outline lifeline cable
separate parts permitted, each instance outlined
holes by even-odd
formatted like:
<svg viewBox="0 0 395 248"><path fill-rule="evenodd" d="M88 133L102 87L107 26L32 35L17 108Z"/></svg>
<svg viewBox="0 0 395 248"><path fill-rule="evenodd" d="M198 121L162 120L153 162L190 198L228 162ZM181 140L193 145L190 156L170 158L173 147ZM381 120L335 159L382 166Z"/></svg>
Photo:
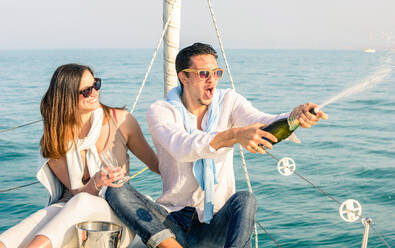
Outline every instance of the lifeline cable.
<svg viewBox="0 0 395 248"><path fill-rule="evenodd" d="M341 202L336 199L336 198L332 196L328 193L321 189L306 178L300 174L294 171L293 173L305 181L310 184L315 188L328 197L340 205L341 205ZM385 245L389 248L391 248L390 247L386 241L384 239L373 226L372 224L371 226L372 228L384 244ZM270 156L275 160L279 162L280 160L268 151L261 145L259 146ZM363 218L365 217L363 216L353 212L356 216Z"/></svg>
<svg viewBox="0 0 395 248"><path fill-rule="evenodd" d="M0 190L0 193L2 193L17 189L25 187L39 183L39 181L37 181L23 185L9 188L8 189Z"/></svg>
<svg viewBox="0 0 395 248"><path fill-rule="evenodd" d="M263 230L276 244L279 248L282 248L280 244L274 239L264 227L257 221L256 223L260 226Z"/></svg>
<svg viewBox="0 0 395 248"><path fill-rule="evenodd" d="M384 244L389 248L390 248L389 244L384 240L383 236L379 233L378 232L375 228L374 229L373 222L370 226L379 237Z"/></svg>
<svg viewBox="0 0 395 248"><path fill-rule="evenodd" d="M13 127L6 129L0 130L0 133L2 133L13 130L19 128L34 124L43 120L40 120L42 119L38 120L28 123Z"/></svg>
<svg viewBox="0 0 395 248"><path fill-rule="evenodd" d="M39 181L34 181L36 182L32 182L24 185L8 188L9 189L0 190L0 193L2 193L17 189L25 187L39 183ZM149 168L147 167L145 167L145 168L134 174L127 179L130 180L137 176L138 175L142 173Z"/></svg>

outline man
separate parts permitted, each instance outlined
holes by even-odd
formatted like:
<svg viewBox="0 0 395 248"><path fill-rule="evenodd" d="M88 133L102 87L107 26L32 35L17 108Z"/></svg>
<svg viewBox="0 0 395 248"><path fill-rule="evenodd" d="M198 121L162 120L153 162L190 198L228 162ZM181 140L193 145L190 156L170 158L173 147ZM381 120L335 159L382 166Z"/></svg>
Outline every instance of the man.
<svg viewBox="0 0 395 248"><path fill-rule="evenodd" d="M156 204L150 202L146 205L147 219L160 226L158 230L152 231L150 235L156 237L166 233L155 242L177 240L179 244L170 247L175 247L180 244L185 247L250 247L256 209L255 197L247 191L236 192L233 165L233 144L238 143L252 153L265 153L264 148L273 149L269 140L277 142L276 137L260 129L277 119L288 117L289 113L274 115L265 114L256 109L243 97L234 91L216 89L218 81L222 76L223 69L218 68L216 51L209 45L196 43L181 50L176 59L176 70L181 85L169 91L166 101L158 100L150 106L147 113L149 129L158 154L160 174L163 182L163 191ZM308 103L297 107L291 112L291 117L299 120L301 127L311 127L321 118L326 119L326 115L319 111L315 116L309 113L310 109L317 107L316 104ZM132 213L132 226L142 222L142 218L137 219ZM137 203L119 198L123 206ZM138 227L136 232L140 235L142 228ZM132 193L124 197L133 198Z"/></svg>

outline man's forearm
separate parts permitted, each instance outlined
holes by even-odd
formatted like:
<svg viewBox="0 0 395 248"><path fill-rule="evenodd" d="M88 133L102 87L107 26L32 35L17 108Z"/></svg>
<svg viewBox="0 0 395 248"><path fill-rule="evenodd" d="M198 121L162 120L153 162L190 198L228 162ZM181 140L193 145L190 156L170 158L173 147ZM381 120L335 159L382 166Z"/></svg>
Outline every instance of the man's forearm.
<svg viewBox="0 0 395 248"><path fill-rule="evenodd" d="M258 148L262 145L272 150L272 144L266 140L268 139L274 142L278 142L277 141L276 137L271 134L261 129L265 125L261 123L255 123L248 126L233 128L220 132L214 137L210 143L211 147L217 150L222 147L232 147L236 143L238 143L244 147L244 148L253 153L259 152L264 154L264 150Z"/></svg>
<svg viewBox="0 0 395 248"><path fill-rule="evenodd" d="M216 136L214 137L210 143L210 146L217 150L223 147L231 147L236 143L237 143L236 133L238 128L231 128L222 132L218 132Z"/></svg>

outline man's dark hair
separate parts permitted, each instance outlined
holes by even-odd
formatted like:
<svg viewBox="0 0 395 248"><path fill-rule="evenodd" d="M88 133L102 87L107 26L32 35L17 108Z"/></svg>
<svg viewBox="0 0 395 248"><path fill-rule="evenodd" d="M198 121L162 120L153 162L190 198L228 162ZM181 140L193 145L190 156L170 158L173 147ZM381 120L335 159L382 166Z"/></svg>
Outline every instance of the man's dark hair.
<svg viewBox="0 0 395 248"><path fill-rule="evenodd" d="M209 54L214 56L217 60L218 56L217 53L211 45L200 43L195 43L192 45L184 48L177 54L175 62L176 66L176 70L177 74L183 70L189 68L191 64L191 62L190 58L197 55L205 55ZM183 87L183 85L180 81L181 87ZM187 76L189 75L186 72Z"/></svg>

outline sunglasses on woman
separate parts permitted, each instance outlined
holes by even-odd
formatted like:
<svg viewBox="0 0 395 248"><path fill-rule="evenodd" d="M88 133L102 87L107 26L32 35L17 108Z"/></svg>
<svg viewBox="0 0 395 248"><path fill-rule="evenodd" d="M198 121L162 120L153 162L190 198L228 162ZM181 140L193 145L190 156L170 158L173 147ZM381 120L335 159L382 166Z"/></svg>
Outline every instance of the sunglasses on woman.
<svg viewBox="0 0 395 248"><path fill-rule="evenodd" d="M78 92L83 95L84 98L88 98L91 94L92 93L92 89L95 89L97 92L101 87L101 78L94 78L95 81L94 81L93 85L84 89Z"/></svg>
<svg viewBox="0 0 395 248"><path fill-rule="evenodd" d="M209 70L211 69L185 69L181 71L186 72L194 72L198 74L200 79L205 80L209 78L211 74L211 77L212 75L214 79L217 80L221 79L223 75L224 69L220 68Z"/></svg>

